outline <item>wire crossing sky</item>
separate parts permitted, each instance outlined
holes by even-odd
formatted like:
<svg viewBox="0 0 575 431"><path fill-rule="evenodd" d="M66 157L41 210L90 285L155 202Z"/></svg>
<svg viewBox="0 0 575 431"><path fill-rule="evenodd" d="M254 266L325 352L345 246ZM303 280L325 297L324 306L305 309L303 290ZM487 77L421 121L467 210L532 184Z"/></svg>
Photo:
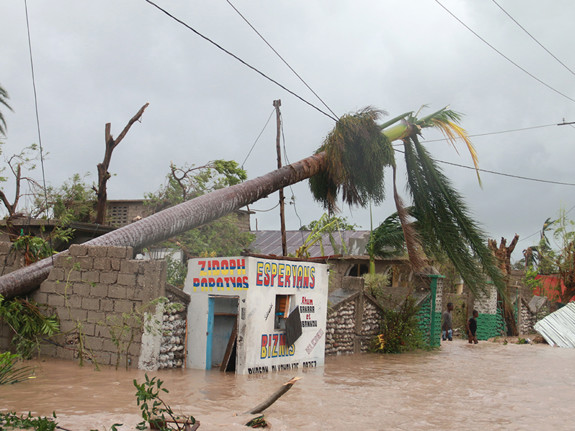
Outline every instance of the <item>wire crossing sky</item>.
<svg viewBox="0 0 575 431"><path fill-rule="evenodd" d="M460 167L472 165L465 151L451 147L440 133L424 130L422 140L435 159L445 162L444 171L467 202L477 220L493 238L531 235L560 209L575 206L575 194L569 185L574 183L572 163L575 158L575 129L550 125L575 121L575 76L536 42L534 38L566 66L575 64L573 16L575 3L570 0L555 0L552 8L534 0L518 2L480 2L469 0L440 0L442 5L498 51L491 49L436 2L365 0L360 7L353 1L255 0L231 0L249 26L227 2L181 2L154 0L155 4L183 22L179 23L143 0L86 2L54 0L47 2L27 2L40 119L48 185L58 187L75 173L85 175L89 184L96 180L96 167L104 150L104 126L109 122L114 130L120 129L146 101L150 103L140 125L132 129L113 154L108 192L110 199L140 199L162 186L171 164L202 164L215 159L244 161L250 179L276 169L275 126L262 127L271 110L273 100L281 99L282 126L289 160L296 161L313 154L331 130L338 115L372 106L390 112L387 118L425 106L422 116L448 105L462 115L462 126L470 132L484 173L482 189L471 170ZM2 7L0 85L8 91L13 112L2 110L8 126L2 152L7 157L38 141L31 77L24 4L5 1ZM290 230L320 218L323 210L312 198L306 183L293 186L296 205L286 205L286 223ZM253 215L252 228L267 229L280 229L276 210ZM342 215L363 228L369 228L369 210L342 208ZM375 227L395 209L391 198L373 209ZM191 31L189 26L238 57L242 63ZM278 203L275 195L257 203L257 208L270 209ZM9 180L2 189L13 194L13 183ZM398 179L405 182L405 173L399 165ZM499 51L530 74L512 65ZM409 202L401 183L398 191ZM39 179L39 170L29 173Z"/></svg>

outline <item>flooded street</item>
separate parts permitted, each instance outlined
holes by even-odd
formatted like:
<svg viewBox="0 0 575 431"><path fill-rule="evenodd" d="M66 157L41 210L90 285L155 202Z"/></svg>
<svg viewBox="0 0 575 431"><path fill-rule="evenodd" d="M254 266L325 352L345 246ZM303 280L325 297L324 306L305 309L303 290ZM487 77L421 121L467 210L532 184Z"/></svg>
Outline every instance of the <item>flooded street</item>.
<svg viewBox="0 0 575 431"><path fill-rule="evenodd" d="M202 424L199 430L247 429L240 425L246 421L246 416L233 416L256 406L295 374L303 378L265 413L274 430L456 430L467 429L500 430L555 430L572 429L572 408L575 402L575 350L555 348L544 345L523 345L482 342L475 346L457 340L451 343L444 343L440 351L393 355L361 355L326 358L326 367L303 372L240 376L213 371L183 370L147 373L159 376L170 393L164 396L175 412L193 414ZM60 426L73 430L108 429L113 423L124 423L123 430L132 430L141 419L134 395L133 379L144 380L144 372L107 369L98 372L88 365L81 368L75 363L50 360L37 363L36 378L24 383L0 387L0 411L12 410L48 416L56 410Z"/></svg>

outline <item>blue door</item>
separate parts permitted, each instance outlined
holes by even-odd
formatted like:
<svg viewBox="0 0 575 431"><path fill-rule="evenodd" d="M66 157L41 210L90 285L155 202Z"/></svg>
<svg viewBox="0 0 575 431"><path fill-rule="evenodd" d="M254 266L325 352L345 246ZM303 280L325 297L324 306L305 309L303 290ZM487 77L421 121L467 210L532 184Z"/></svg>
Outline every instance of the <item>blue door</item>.
<svg viewBox="0 0 575 431"><path fill-rule="evenodd" d="M207 334L206 332L207 337L206 352L206 370L211 369L212 365L212 343L214 324L214 320L215 298L210 296L208 299L208 311Z"/></svg>
<svg viewBox="0 0 575 431"><path fill-rule="evenodd" d="M208 303L207 339L206 346L206 369L208 370L221 365L227 350L234 327L236 323L238 312L239 298L234 296L208 296Z"/></svg>

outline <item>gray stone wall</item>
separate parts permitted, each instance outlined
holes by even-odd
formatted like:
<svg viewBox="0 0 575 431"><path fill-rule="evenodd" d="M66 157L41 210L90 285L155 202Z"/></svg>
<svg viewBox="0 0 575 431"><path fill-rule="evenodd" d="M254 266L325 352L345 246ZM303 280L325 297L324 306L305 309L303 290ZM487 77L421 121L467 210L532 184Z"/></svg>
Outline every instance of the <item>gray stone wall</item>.
<svg viewBox="0 0 575 431"><path fill-rule="evenodd" d="M528 305L524 300L520 300L520 304L519 313L520 317L519 320L519 327L518 329L520 334L528 334L534 332L534 326L537 320L535 313L531 312Z"/></svg>
<svg viewBox="0 0 575 431"><path fill-rule="evenodd" d="M326 342L325 355L358 353L368 351L373 338L379 333L379 325L383 316L383 311L369 295L359 292L331 308L328 312L326 328Z"/></svg>
<svg viewBox="0 0 575 431"><path fill-rule="evenodd" d="M355 328L356 300L352 299L342 303L328 311L326 327L326 338L325 355L352 353L354 352Z"/></svg>
<svg viewBox="0 0 575 431"><path fill-rule="evenodd" d="M187 322L187 309L190 299L188 295L180 289L171 286L167 286L167 297L170 304L178 304L178 307L170 307L163 313L162 333L158 368L181 368L185 365Z"/></svg>
<svg viewBox="0 0 575 431"><path fill-rule="evenodd" d="M372 341L379 333L379 327L383 317L383 310L366 297L364 298L363 317L361 327L360 341L361 343L361 351L365 352L369 350Z"/></svg>

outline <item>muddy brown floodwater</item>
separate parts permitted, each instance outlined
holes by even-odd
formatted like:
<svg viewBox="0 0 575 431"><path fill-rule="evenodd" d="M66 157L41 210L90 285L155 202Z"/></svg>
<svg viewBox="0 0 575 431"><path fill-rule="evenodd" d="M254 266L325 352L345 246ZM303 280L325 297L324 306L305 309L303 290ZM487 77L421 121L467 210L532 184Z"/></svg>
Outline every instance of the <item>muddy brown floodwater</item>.
<svg viewBox="0 0 575 431"><path fill-rule="evenodd" d="M374 355L370 354L327 358L325 367L296 374L303 378L288 392L266 411L266 417L272 425L272 430L456 430L468 429L495 430L573 430L573 406L575 402L575 350L555 348L545 345L505 345L487 342L472 346L459 339L445 344L439 351L391 355ZM71 430L109 429L113 423L123 423L121 430L132 430L141 419L135 402L133 380L143 381L144 372L107 369L97 372L89 365L81 368L76 363L50 360L36 363L36 378L20 384L0 387L0 409L46 415L56 411L60 425ZM247 376L190 370L172 370L147 373L161 378L170 392L164 397L176 412L192 414L202 423L199 430L244 430L245 416L233 416L256 406L279 388L293 373Z"/></svg>

